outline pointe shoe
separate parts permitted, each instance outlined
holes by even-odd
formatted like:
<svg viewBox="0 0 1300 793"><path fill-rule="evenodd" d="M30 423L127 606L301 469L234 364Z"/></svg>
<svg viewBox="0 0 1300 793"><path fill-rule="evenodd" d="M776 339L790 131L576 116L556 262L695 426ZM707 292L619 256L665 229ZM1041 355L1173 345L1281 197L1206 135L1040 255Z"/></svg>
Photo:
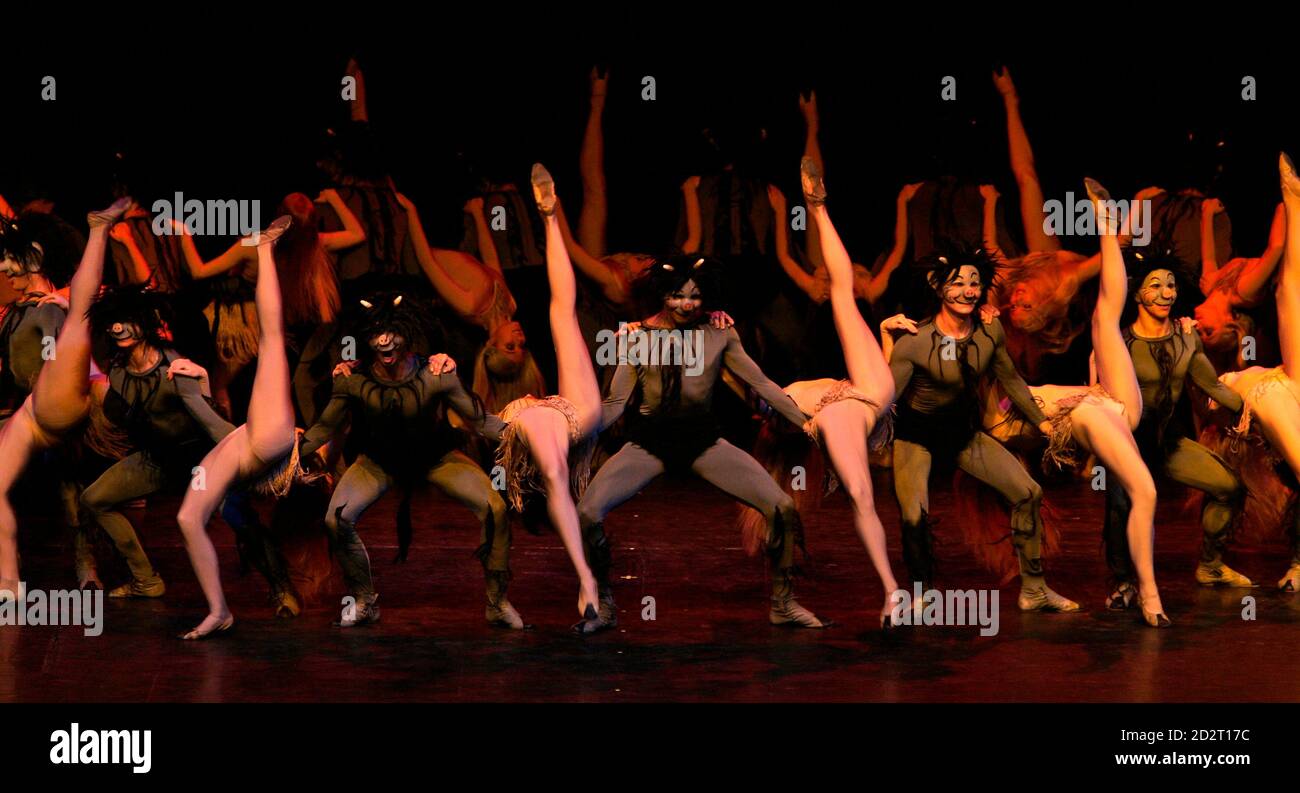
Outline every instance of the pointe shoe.
<svg viewBox="0 0 1300 793"><path fill-rule="evenodd" d="M1300 564L1292 564L1282 579L1279 580L1278 585L1279 589L1285 592L1295 592L1300 591Z"/></svg>
<svg viewBox="0 0 1300 793"><path fill-rule="evenodd" d="M1137 596L1137 591L1135 586L1130 582L1120 582L1108 597L1106 603L1107 610L1118 611L1123 611L1132 608Z"/></svg>
<svg viewBox="0 0 1300 793"><path fill-rule="evenodd" d="M1038 611L1066 613L1080 611L1079 604L1058 594L1044 584L1034 586L1022 586L1018 601L1018 606L1021 611Z"/></svg>
<svg viewBox="0 0 1300 793"><path fill-rule="evenodd" d="M271 600L275 617L279 619L287 619L296 618L301 612L301 607L299 602L293 593L286 591L272 593Z"/></svg>
<svg viewBox="0 0 1300 793"><path fill-rule="evenodd" d="M1139 595L1137 599L1143 620L1152 628L1162 629L1171 627L1172 623L1170 619L1164 614L1163 609L1156 611L1149 611L1145 605L1145 600Z"/></svg>
<svg viewBox="0 0 1300 793"><path fill-rule="evenodd" d="M104 226L112 226L122 218L132 203L130 198L124 197L118 199L111 205L105 209L89 213L87 217L88 224L91 229Z"/></svg>
<svg viewBox="0 0 1300 793"><path fill-rule="evenodd" d="M786 625L814 629L820 629L828 627L833 623L829 620L822 619L796 602L793 597L788 596L780 598L772 597L769 615L769 620L772 625Z"/></svg>
<svg viewBox="0 0 1300 793"><path fill-rule="evenodd" d="M541 215L548 217L555 213L558 200L555 192L553 180L550 173L541 163L536 163L532 166L531 181L535 200Z"/></svg>
<svg viewBox="0 0 1300 793"><path fill-rule="evenodd" d="M1295 167L1290 157L1285 152L1281 152L1279 158L1279 169L1281 180L1281 186L1284 193L1288 192L1297 197L1300 197L1300 179L1297 175Z"/></svg>
<svg viewBox="0 0 1300 793"><path fill-rule="evenodd" d="M887 634L905 625L905 623L900 619L895 618L895 612L898 604L892 594L886 600L886 602L879 615L880 627L882 634Z"/></svg>
<svg viewBox="0 0 1300 793"><path fill-rule="evenodd" d="M1090 200L1094 203L1098 228L1104 234L1113 235L1118 232L1117 224L1118 218L1111 214L1116 210L1111 200L1111 196L1106 188L1094 179L1085 177L1085 188Z"/></svg>
<svg viewBox="0 0 1300 793"><path fill-rule="evenodd" d="M1236 588L1250 588L1254 586L1253 582L1247 577L1237 572L1223 563L1216 566L1200 563L1196 570L1195 577L1197 582L1203 586L1222 586Z"/></svg>
<svg viewBox="0 0 1300 793"><path fill-rule="evenodd" d="M802 157L800 166L801 176L801 183L805 198L810 206L820 206L824 204L827 198L827 193L821 171L814 160L810 157Z"/></svg>
<svg viewBox="0 0 1300 793"><path fill-rule="evenodd" d="M229 631L233 627L234 619L232 614L211 629L204 631L196 628L178 637L183 640L188 641L202 640L211 636Z"/></svg>
<svg viewBox="0 0 1300 793"><path fill-rule="evenodd" d="M516 630L521 630L527 627L519 613L505 597L501 597L496 603L489 602L486 607L485 618L490 625Z"/></svg>
<svg viewBox="0 0 1300 793"><path fill-rule="evenodd" d="M157 598L163 596L166 588L163 580L157 573L147 579L134 579L130 582L119 586L109 591L108 598Z"/></svg>
<svg viewBox="0 0 1300 793"><path fill-rule="evenodd" d="M380 617L380 611L374 601L367 602L355 601L343 608L340 620L334 623L335 627L350 628L378 622Z"/></svg>
<svg viewBox="0 0 1300 793"><path fill-rule="evenodd" d="M282 215L274 220L267 229L254 233L241 242L246 246L254 246L271 245L283 235L292 224L292 217L288 215Z"/></svg>

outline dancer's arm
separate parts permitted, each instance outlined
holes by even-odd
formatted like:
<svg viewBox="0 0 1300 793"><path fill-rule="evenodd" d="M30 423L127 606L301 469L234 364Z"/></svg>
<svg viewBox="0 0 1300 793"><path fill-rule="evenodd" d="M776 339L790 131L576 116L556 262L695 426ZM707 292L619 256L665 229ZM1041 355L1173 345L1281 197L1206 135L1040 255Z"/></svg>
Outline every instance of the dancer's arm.
<svg viewBox="0 0 1300 793"><path fill-rule="evenodd" d="M506 425L497 415L485 412L480 403L475 403L463 386L459 377L454 371L440 374L433 374L424 366L421 376L429 382L433 393L442 395L448 402L453 410L463 418L468 426L475 432L492 441L498 441Z"/></svg>
<svg viewBox="0 0 1300 793"><path fill-rule="evenodd" d="M1004 331L999 320L995 320L986 326L995 343L992 365L994 375L1013 403L1022 414L1041 430L1047 419L1012 362L1006 348Z"/></svg>
<svg viewBox="0 0 1300 793"><path fill-rule="evenodd" d="M1214 218L1225 210L1221 201L1216 198L1207 198L1202 201L1201 210L1201 263L1202 267L1200 285L1203 294L1207 294L1212 286L1217 275L1218 267L1214 226Z"/></svg>
<svg viewBox="0 0 1300 793"><path fill-rule="evenodd" d="M603 296L612 303L623 304L630 295L629 287L614 269L610 267L603 261L593 256L574 238L561 202L557 200L556 215L563 240L571 261L578 271L595 282L601 290Z"/></svg>
<svg viewBox="0 0 1300 793"><path fill-rule="evenodd" d="M1250 305L1263 296L1280 263L1286 240L1286 220L1284 206L1278 204L1271 226L1268 246L1260 258L1248 258L1236 282L1234 305Z"/></svg>
<svg viewBox="0 0 1300 793"><path fill-rule="evenodd" d="M1205 352L1199 335L1191 334L1185 338L1191 338L1195 344L1195 351L1187 372L1193 381L1210 399L1234 413L1240 413L1243 406L1242 397L1218 379L1217 372Z"/></svg>
<svg viewBox="0 0 1300 793"><path fill-rule="evenodd" d="M416 207L403 195L399 193L397 199L407 213L410 238L419 264L441 297L458 313L465 316L472 316L482 310L486 301L491 298L492 278L483 266L466 254L444 257L445 261L439 260L428 244Z"/></svg>
<svg viewBox="0 0 1300 793"><path fill-rule="evenodd" d="M776 254L782 268L795 285L816 302L821 302L827 299L828 295L815 278L801 267L790 254L789 242L787 204L783 193L775 186L769 185L767 189L769 202L776 217L774 222Z"/></svg>
<svg viewBox="0 0 1300 793"><path fill-rule="evenodd" d="M109 230L110 237L124 246L127 251L131 266L131 270L128 276L128 282L132 284L141 284L149 282L152 276L152 269L135 239L131 226L124 222L118 222Z"/></svg>
<svg viewBox="0 0 1300 793"><path fill-rule="evenodd" d="M235 429L234 425L222 418L203 397L201 381L195 377L182 375L172 378L172 382L188 413L198 422L213 441L219 441Z"/></svg>
<svg viewBox="0 0 1300 793"><path fill-rule="evenodd" d="M800 428L808 418L798 407L791 397L765 375L744 349L738 334L733 328L726 331L726 344L722 360L723 365L755 391L760 397L784 417Z"/></svg>
<svg viewBox="0 0 1300 793"><path fill-rule="evenodd" d="M174 233L180 236L180 242L188 270L194 279L206 279L226 272L240 265L256 261L256 247L237 242L219 256L208 262L204 262L199 254L195 245L184 224L178 221L173 221Z"/></svg>
<svg viewBox="0 0 1300 793"><path fill-rule="evenodd" d="M364 228L358 219L334 188L329 188L321 192L316 201L327 203L334 211L344 228L340 231L319 233L320 242L326 250L332 252L352 247L365 241L366 235Z"/></svg>
<svg viewBox="0 0 1300 793"><path fill-rule="evenodd" d="M600 430L606 429L621 417L636 385L637 375L635 368L627 363L620 363L615 372L609 386L609 392L602 402L602 413Z"/></svg>
<svg viewBox="0 0 1300 793"><path fill-rule="evenodd" d="M893 272L901 265L907 249L909 229L907 216L909 203L923 183L906 184L900 191L896 204L896 219L893 248L878 272L874 274L867 288L867 300L874 304L884 293L888 287Z"/></svg>
<svg viewBox="0 0 1300 793"><path fill-rule="evenodd" d="M504 275L497 251L484 211L484 202L482 197L476 197L469 200L465 205L464 209L470 215L475 227L478 251L484 264L499 274Z"/></svg>
<svg viewBox="0 0 1300 793"><path fill-rule="evenodd" d="M334 378L331 398L314 425L305 432L299 454L305 457L315 452L333 437L349 416L353 399L353 391L351 387L352 376Z"/></svg>
<svg viewBox="0 0 1300 793"><path fill-rule="evenodd" d="M999 264L1005 263L1007 259L998 242L996 215L997 202L1001 196L992 184L980 185L979 190L984 200L983 209L982 235L984 250Z"/></svg>
<svg viewBox="0 0 1300 793"><path fill-rule="evenodd" d="M10 218L11 219L17 216L16 214L8 202L0 194L0 217Z"/></svg>
<svg viewBox="0 0 1300 793"><path fill-rule="evenodd" d="M345 74L355 79L355 95L350 104L350 116L353 121L368 123L368 110L366 96L364 76L358 64L354 58L350 58L346 68Z"/></svg>

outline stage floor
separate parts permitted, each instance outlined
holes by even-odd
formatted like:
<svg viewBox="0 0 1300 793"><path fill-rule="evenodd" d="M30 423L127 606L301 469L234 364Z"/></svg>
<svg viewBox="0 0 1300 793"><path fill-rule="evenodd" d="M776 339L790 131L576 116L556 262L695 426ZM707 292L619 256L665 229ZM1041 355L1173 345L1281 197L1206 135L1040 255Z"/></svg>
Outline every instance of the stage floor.
<svg viewBox="0 0 1300 793"><path fill-rule="evenodd" d="M805 521L816 574L798 586L799 602L839 623L825 632L773 628L766 621L767 585L762 562L743 553L730 500L699 481L661 480L613 514L606 525L614 537L620 624L616 630L586 639L568 633L576 615L576 581L558 539L515 530L511 600L534 629L515 633L484 624L481 569L472 556L479 529L466 511L436 493L415 495L415 540L408 563L393 564L395 495L390 494L365 516L360 529L370 549L382 605L382 622L347 632L331 627L342 591L339 585L295 620L275 620L265 602L266 584L254 573L238 579L232 533L219 519L212 524L237 625L230 635L190 644L174 637L202 617L204 605L174 522L175 498L158 499L139 533L169 587L161 600L107 601L104 635L87 638L79 627L0 627L0 701L276 701L581 701L624 702L677 701L1299 701L1300 675L1294 651L1300 628L1300 596L1281 595L1272 586L1288 565L1283 545L1237 549L1228 561L1265 585L1252 590L1203 590L1192 581L1200 533L1196 520L1182 509L1182 491L1164 492L1157 520L1157 571L1172 630L1156 631L1141 625L1137 612L1108 613L1099 538L1102 498L1084 483L1048 486L1048 498L1065 518L1062 547L1047 559L1050 584L1086 608L1071 615L1021 614L1015 607L1016 585L1001 590L999 635L981 638L976 627L928 627L885 639L875 629L880 587L852 526L847 499L837 493ZM962 543L950 493L934 494L942 586L966 589L996 586ZM25 528L24 576L31 588L54 589L73 586L70 555L53 531ZM894 499L879 498L897 573L902 577ZM1257 598L1257 620L1242 620L1243 596ZM655 598L655 621L641 619L644 596ZM887 478L876 479L881 493L889 494Z"/></svg>

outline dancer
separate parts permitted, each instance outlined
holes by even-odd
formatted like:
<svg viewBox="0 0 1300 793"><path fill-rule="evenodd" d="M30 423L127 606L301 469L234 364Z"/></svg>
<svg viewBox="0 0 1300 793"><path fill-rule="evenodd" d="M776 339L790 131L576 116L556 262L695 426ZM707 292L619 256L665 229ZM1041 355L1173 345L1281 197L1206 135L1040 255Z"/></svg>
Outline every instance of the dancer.
<svg viewBox="0 0 1300 793"><path fill-rule="evenodd" d="M1272 284L1285 247L1286 219L1284 206L1279 204L1272 220L1267 247L1260 257L1235 257L1219 267L1216 256L1215 219L1226 210L1219 199L1207 198L1202 201L1202 270L1200 288L1206 299L1193 310L1198 330L1207 353L1215 363L1232 370L1240 370L1249 365L1243 341L1249 336L1260 342L1256 321L1251 315L1252 310L1262 306L1267 295L1267 287ZM1252 360L1259 359L1261 351L1255 350Z"/></svg>
<svg viewBox="0 0 1300 793"><path fill-rule="evenodd" d="M558 394L542 399L529 395L507 405L501 417L507 424L496 456L507 474L508 496L513 507L522 513L526 494L539 494L545 498L547 515L560 537L579 577L580 587L577 609L584 619L573 627L581 633L603 620L606 603L602 598L597 612L597 580L586 558L575 499L582 496L588 478L592 443L601 421L600 391L576 313L576 280L557 220L559 201L551 174L539 163L533 166L531 178L535 200L545 225L547 274L551 293L549 319L557 358Z"/></svg>
<svg viewBox="0 0 1300 793"><path fill-rule="evenodd" d="M72 435L84 422L91 410L91 337L86 312L101 284L109 227L123 215L130 201L120 200L107 209L88 215L90 232L77 269L70 281L68 314L55 345L55 355L41 367L30 394L0 430L0 548L0 597L22 598L17 547L17 520L8 495L33 455ZM152 568L128 523L123 531L109 531L133 572L151 576ZM6 268L29 270L44 260L45 252L34 246L16 246L6 233L4 261Z"/></svg>
<svg viewBox="0 0 1300 793"><path fill-rule="evenodd" d="M1276 294L1282 365L1274 368L1251 367L1241 372L1225 374L1221 379L1243 398L1245 407L1233 433L1234 440L1253 429L1266 440L1273 453L1285 463L1292 477L1284 486L1291 490L1293 502L1296 488L1296 476L1300 475L1300 329L1300 252L1300 187L1300 179L1289 156L1282 154L1279 159L1285 225L1284 250ZM1300 592L1300 514L1292 503L1291 521L1288 529L1292 555L1289 567L1277 584L1285 592ZM1278 486L1259 477L1247 480L1259 498L1268 498ZM1248 446L1245 457L1256 457L1254 449ZM1268 456L1262 456L1264 464L1272 461Z"/></svg>
<svg viewBox="0 0 1300 793"><path fill-rule="evenodd" d="M855 527L870 556L884 589L885 602L879 614L882 629L893 626L898 584L892 572L884 530L875 508L868 458L868 440L894 400L894 384L888 363L855 302L853 265L833 225L825 204L827 196L818 165L810 156L802 158L801 174L806 203L818 234L820 250L830 282L830 301L849 376L847 380L819 380L786 388L803 411L811 416L806 425L809 435L823 447L839 481L853 503Z"/></svg>
<svg viewBox="0 0 1300 793"><path fill-rule="evenodd" d="M706 302L718 299L718 263L692 254L661 260L649 271L648 286L661 301L661 311L641 323L640 339L660 348L664 338L680 359L673 362L621 361L605 399L601 427L607 427L628 410L628 442L600 468L578 505L588 556L599 580L601 605L597 621L588 619L581 630L590 633L616 625L615 606L609 577L612 554L602 526L606 515L668 469L690 471L762 513L767 525L766 544L772 568L771 622L818 629L829 624L798 604L793 595L795 545L801 542L801 525L793 501L752 457L724 440L710 411L714 392L725 366L791 423L802 428L807 418L791 398L763 374L746 353L736 332L711 326L703 309Z"/></svg>
<svg viewBox="0 0 1300 793"><path fill-rule="evenodd" d="M1171 624L1161 605L1154 570L1154 515L1156 499L1155 481L1142 458L1133 434L1142 416L1142 393L1120 328L1127 295L1127 279L1119 238L1117 210L1107 191L1090 178L1084 184L1096 210L1101 237L1101 264L1099 297L1093 313L1091 332L1095 378L1093 386L1029 386L1030 391L1053 425L1044 459L1063 467L1080 464L1076 447L1096 456L1114 482L1122 488L1133 507L1128 516L1125 534L1138 586L1122 589L1119 601L1108 601L1108 606L1119 609L1137 605L1146 624L1161 629ZM995 408L985 419L993 436L1005 442L1015 435L1032 431L1023 420ZM988 402L993 406L1001 406L1000 394L995 389ZM1191 325L1185 325L1182 333L1191 334Z"/></svg>
<svg viewBox="0 0 1300 793"><path fill-rule="evenodd" d="M279 463L280 467L262 487L275 495L285 495L298 467L297 455L288 456L295 446L295 429L284 335L279 280L271 247L290 228L290 216L281 216L264 232L247 241L247 247L255 247L257 256L256 311L259 352L246 423L220 437L214 447L204 455L195 473L204 477L204 487L188 488L177 516L188 553L208 605L209 613L195 628L180 637L186 640L197 640L232 628L234 620L223 595L216 551L207 532L207 524L215 508L227 499L232 487L255 481ZM276 566L264 571L282 602L290 599L283 561L264 543L264 563ZM296 601L288 608L297 613Z"/></svg>
<svg viewBox="0 0 1300 793"><path fill-rule="evenodd" d="M1046 436L1053 427L1034 400L1008 356L1002 324L995 318L986 320L979 311L987 299L995 277L995 261L981 249L931 256L921 262L941 307L933 317L919 324L899 314L880 326L898 397L893 460L895 493L901 512L904 557L912 577L927 590L935 575L927 489L933 462L944 468L956 466L998 491L1011 506L1012 540L1017 553L1021 581L1020 610L1078 611L1078 604L1054 592L1045 582L1041 551L1043 529L1040 511L1042 490L1012 454L982 430L978 392L995 378L1021 413ZM895 341L890 334L905 333Z"/></svg>
<svg viewBox="0 0 1300 793"><path fill-rule="evenodd" d="M361 453L340 479L329 502L324 521L353 602L346 607L338 626L353 627L378 621L380 613L368 553L355 527L359 519L394 483L407 490L417 481L428 481L470 509L483 527L478 557L483 564L487 585L486 621L519 630L525 624L506 596L509 574L508 558L511 536L504 502L485 473L460 450L464 438L448 423L446 410L450 406L473 429L493 440L498 439L503 424L465 391L447 356L435 356L427 367L418 351L436 343L433 318L415 297L384 291L361 300L363 314L354 335L362 342L360 365L335 377L332 396L317 422L304 434L300 454L311 455L334 436L350 417ZM402 528L402 556L409 539Z"/></svg>
<svg viewBox="0 0 1300 793"><path fill-rule="evenodd" d="M1133 433L1150 472L1160 471L1172 481L1203 491L1206 495L1201 517L1203 533L1202 548L1195 578L1203 586L1252 587L1250 579L1227 566L1222 559L1229 532L1244 493L1238 477L1221 457L1190 438L1177 413L1178 403L1190 380L1215 402L1237 415L1243 408L1242 398L1220 382L1198 335L1185 333L1172 319L1180 295L1180 282L1188 281L1178 260L1168 251L1131 249L1128 272L1135 299L1133 317L1125 324L1123 335L1142 393L1142 418ZM1105 538L1107 559L1115 585L1110 600L1111 608L1122 608L1131 602L1134 577L1128 545L1131 503L1123 488L1108 488Z"/></svg>

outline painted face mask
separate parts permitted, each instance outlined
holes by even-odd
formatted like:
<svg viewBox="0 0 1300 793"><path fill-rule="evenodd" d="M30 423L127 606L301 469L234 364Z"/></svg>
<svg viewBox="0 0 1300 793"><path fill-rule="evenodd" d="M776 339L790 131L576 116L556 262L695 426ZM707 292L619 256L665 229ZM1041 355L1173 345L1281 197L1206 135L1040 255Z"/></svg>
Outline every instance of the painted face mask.
<svg viewBox="0 0 1300 793"><path fill-rule="evenodd" d="M944 286L941 293L944 304L961 313L970 313L979 303L982 297L983 290L978 269L971 265L963 265Z"/></svg>
<svg viewBox="0 0 1300 793"><path fill-rule="evenodd" d="M664 304L665 309L677 324L687 324L695 320L699 315L702 304L702 297L699 289L693 280L689 280L678 289L666 296Z"/></svg>
<svg viewBox="0 0 1300 793"><path fill-rule="evenodd" d="M143 338L143 334L142 330L138 324L131 322L114 322L108 328L108 335L120 346L125 346L138 341Z"/></svg>
<svg viewBox="0 0 1300 793"><path fill-rule="evenodd" d="M1147 275L1136 297L1140 304L1152 313L1162 316L1167 315L1175 303L1178 295L1176 280L1174 273L1166 269L1154 270Z"/></svg>
<svg viewBox="0 0 1300 793"><path fill-rule="evenodd" d="M371 348L375 353L378 360L385 365L393 365L401 356L406 344L406 339L399 333L395 331L385 331L371 337L369 343Z"/></svg>

